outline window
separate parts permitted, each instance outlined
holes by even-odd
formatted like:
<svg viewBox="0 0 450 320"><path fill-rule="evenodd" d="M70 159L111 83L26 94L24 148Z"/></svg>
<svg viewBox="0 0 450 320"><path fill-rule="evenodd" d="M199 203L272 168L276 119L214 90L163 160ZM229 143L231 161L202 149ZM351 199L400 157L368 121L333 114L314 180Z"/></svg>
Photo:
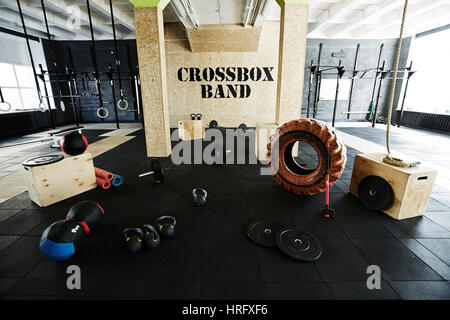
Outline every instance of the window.
<svg viewBox="0 0 450 320"><path fill-rule="evenodd" d="M450 115L450 95L448 75L450 74L450 64L446 62L450 56L450 29L436 32L418 37L412 41L412 45L410 55L410 60L413 61L413 70L418 71L410 78L404 110L428 113L441 114L446 114Z"/></svg>
<svg viewBox="0 0 450 320"><path fill-rule="evenodd" d="M7 101L11 106L11 111L33 111L39 108L39 101L33 71L31 67L4 63L0 63L0 85L5 103Z"/></svg>

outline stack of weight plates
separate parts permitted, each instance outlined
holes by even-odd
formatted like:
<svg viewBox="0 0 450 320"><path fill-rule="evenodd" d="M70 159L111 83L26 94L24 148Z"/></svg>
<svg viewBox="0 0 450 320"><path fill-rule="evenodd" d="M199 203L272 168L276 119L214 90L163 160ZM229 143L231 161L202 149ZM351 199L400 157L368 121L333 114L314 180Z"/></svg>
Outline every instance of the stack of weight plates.
<svg viewBox="0 0 450 320"><path fill-rule="evenodd" d="M259 221L250 224L247 229L247 234L250 239L260 245L268 247L277 247L284 253L297 260L310 262L318 260L322 253L322 247L319 241L314 237L302 231L293 229L293 228L284 226L275 222Z"/></svg>

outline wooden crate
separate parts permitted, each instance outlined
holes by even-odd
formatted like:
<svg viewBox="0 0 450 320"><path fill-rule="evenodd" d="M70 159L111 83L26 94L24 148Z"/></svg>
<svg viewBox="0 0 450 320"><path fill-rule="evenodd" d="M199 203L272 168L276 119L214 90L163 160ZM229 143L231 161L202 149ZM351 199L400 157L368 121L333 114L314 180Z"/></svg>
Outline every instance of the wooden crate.
<svg viewBox="0 0 450 320"><path fill-rule="evenodd" d="M374 175L384 178L391 186L394 194L394 201L382 211L397 220L423 215L426 209L432 190L436 176L436 171L422 166L407 168L396 167L385 163L382 160L386 155L382 153L375 153L371 154L359 154L355 158L349 192L358 197L358 186L361 180L367 176Z"/></svg>
<svg viewBox="0 0 450 320"><path fill-rule="evenodd" d="M41 207L45 207L55 203L87 191L97 187L92 155L88 151L80 155L71 157L67 157L60 161L52 164L33 167L23 167L24 176L30 199Z"/></svg>
<svg viewBox="0 0 450 320"><path fill-rule="evenodd" d="M190 120L186 121L179 121L178 123L179 137L180 140L188 140L203 139L205 136L205 128L203 125L203 121L201 120Z"/></svg>

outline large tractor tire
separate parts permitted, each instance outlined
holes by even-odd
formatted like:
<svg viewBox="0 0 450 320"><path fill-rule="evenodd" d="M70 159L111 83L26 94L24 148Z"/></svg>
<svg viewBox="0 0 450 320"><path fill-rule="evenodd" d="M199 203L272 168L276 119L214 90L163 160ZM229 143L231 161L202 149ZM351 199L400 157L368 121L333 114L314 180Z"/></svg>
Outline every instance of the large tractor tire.
<svg viewBox="0 0 450 320"><path fill-rule="evenodd" d="M334 129L330 127L324 122L313 119L301 119L288 122L279 127L271 137L267 146L268 150L269 165L272 169L272 175L283 188L296 194L303 195L313 195L325 191L326 185L327 157L327 143L330 156L330 160L329 179L330 187L338 180L344 169L346 161L346 148L343 142L339 138ZM297 141L302 141L310 144L318 154L318 164L316 168L310 169L303 167L296 162L292 154L292 149ZM279 148L279 157L278 161L272 153L275 148ZM278 165L274 162L277 161Z"/></svg>

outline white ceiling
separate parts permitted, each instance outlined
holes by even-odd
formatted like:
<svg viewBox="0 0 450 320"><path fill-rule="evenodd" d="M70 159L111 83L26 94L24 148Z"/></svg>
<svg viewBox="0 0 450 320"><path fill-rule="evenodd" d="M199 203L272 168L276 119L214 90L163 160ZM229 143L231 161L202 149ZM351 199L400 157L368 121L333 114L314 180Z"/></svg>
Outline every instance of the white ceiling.
<svg viewBox="0 0 450 320"><path fill-rule="evenodd" d="M308 37L313 38L393 38L398 36L404 0L310 0L309 15L309 30ZM90 34L85 0L45 0L51 33L57 39L75 40L90 39ZM265 5L263 0L175 0L190 4L199 26L205 24L242 24L246 13L246 7L251 3L261 3L260 14ZM450 23L450 0L409 0L409 4L405 34L410 35L418 33ZM129 0L113 0L118 39L130 39L135 38L134 28L133 7ZM109 0L90 0L95 34L96 39L112 39L112 31L109 6ZM41 6L41 0L21 0L22 8L25 15L25 21L30 33L45 38L45 29ZM21 31L22 27L15 0L0 0L0 27ZM267 0L270 7L265 17L258 15L253 22L256 26L266 20L276 21L280 19L280 9L274 0ZM164 11L165 21L178 21L176 10L168 6ZM193 26L187 17L180 17L181 21L188 27ZM78 28L73 28L69 21L78 21Z"/></svg>

